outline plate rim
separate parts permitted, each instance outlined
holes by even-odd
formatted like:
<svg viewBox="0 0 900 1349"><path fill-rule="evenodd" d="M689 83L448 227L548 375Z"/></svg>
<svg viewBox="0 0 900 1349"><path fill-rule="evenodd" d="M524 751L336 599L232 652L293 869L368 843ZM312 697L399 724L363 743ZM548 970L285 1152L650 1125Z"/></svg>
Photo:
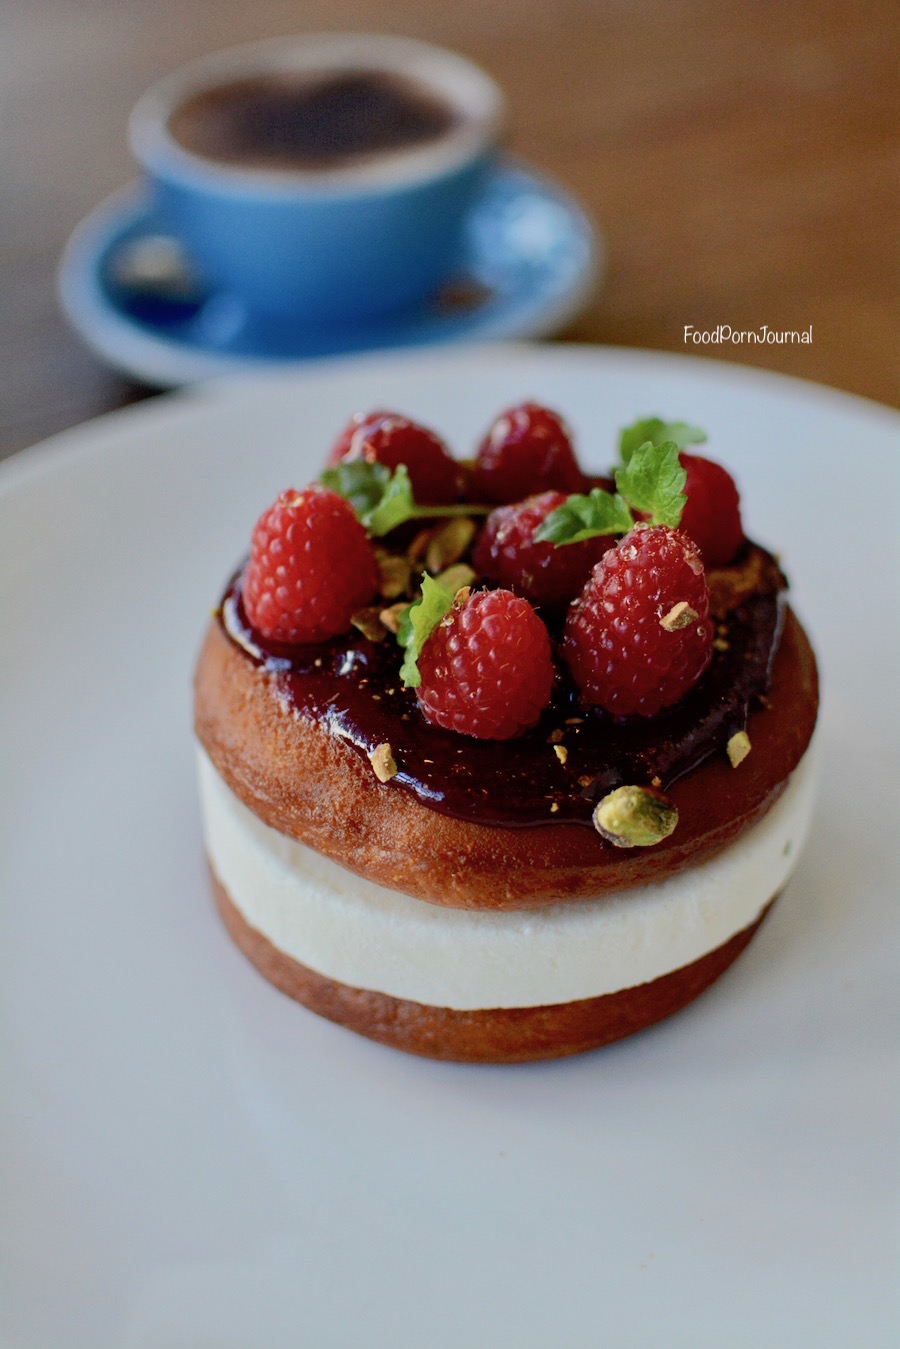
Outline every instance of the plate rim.
<svg viewBox="0 0 900 1349"><path fill-rule="evenodd" d="M323 358L313 363L285 368L268 366L264 370L223 375L159 392L146 399L107 411L46 436L0 460L0 502L40 475L53 472L56 461L70 462L73 455L98 453L107 440L115 440L120 426L158 420L163 423L196 405L238 401L262 386L338 380L347 372L424 363L465 364L486 358L513 362L523 355L554 362L618 363L645 362L649 365L702 369L746 385L775 386L807 398L831 400L835 408L880 421L883 430L900 432L900 410L853 392L769 368L662 349L587 343L512 340L350 354Z"/></svg>

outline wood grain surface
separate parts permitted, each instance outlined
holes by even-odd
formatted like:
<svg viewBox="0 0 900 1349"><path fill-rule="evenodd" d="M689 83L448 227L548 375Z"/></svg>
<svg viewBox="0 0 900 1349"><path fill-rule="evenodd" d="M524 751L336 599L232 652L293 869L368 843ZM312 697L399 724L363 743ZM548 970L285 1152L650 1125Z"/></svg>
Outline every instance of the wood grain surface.
<svg viewBox="0 0 900 1349"><path fill-rule="evenodd" d="M574 190L603 230L610 260L605 285L564 339L685 352L683 326L814 330L810 346L733 346L726 357L794 374L890 403L900 402L898 347L898 108L896 86L900 8L891 0L733 4L718 0L457 0L451 5L423 0L253 0L7 0L0 17L0 455L146 394L96 362L67 328L55 298L55 265L69 232L103 197L136 176L124 140L128 111L148 83L187 60L217 47L270 35L327 29L405 33L453 46L482 63L506 90L510 108L509 147Z"/></svg>

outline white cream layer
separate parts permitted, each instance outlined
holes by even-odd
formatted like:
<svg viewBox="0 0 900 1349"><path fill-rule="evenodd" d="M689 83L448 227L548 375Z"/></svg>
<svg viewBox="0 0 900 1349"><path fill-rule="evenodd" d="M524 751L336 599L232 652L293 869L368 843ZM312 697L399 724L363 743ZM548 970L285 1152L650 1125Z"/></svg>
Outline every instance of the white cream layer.
<svg viewBox="0 0 900 1349"><path fill-rule="evenodd" d="M700 958L752 923L793 872L805 840L814 796L812 755L808 751L776 805L759 823L719 855L661 883L595 899L548 906L533 911L475 912L438 906L371 883L260 822L231 792L202 751L198 767L206 847L214 872L247 922L281 951L315 971L349 985L427 1004L460 1010L554 1004L601 995L645 983Z"/></svg>

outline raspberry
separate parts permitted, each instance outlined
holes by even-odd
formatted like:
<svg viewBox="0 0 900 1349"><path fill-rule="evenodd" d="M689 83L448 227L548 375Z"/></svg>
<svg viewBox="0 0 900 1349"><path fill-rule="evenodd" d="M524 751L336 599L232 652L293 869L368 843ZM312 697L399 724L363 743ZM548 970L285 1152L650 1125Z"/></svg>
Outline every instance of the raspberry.
<svg viewBox="0 0 900 1349"><path fill-rule="evenodd" d="M397 413L386 411L376 411L366 414L356 413L336 441L328 458L329 467L343 460L365 459L370 462L378 462L393 470L401 463L406 465L416 501L420 504L433 505L450 504L459 500L463 483L462 466L452 458L443 442L433 432Z"/></svg>
<svg viewBox="0 0 900 1349"><path fill-rule="evenodd" d="M696 542L707 566L722 566L732 561L744 538L740 513L738 492L732 476L718 463L703 457L681 452L680 461L688 476L684 490L687 497L679 528Z"/></svg>
<svg viewBox="0 0 900 1349"><path fill-rule="evenodd" d="M526 403L506 411L497 418L480 445L473 475L473 495L480 500L501 503L520 501L526 497L552 489L568 494L585 491L586 481L576 461L569 431L557 413L533 403Z"/></svg>
<svg viewBox="0 0 900 1349"><path fill-rule="evenodd" d="M243 605L250 623L265 637L287 643L318 642L347 630L352 614L376 595L380 578L372 546L348 502L332 491L313 484L302 492L286 491L260 517L252 534L250 558L243 581Z"/></svg>
<svg viewBox="0 0 900 1349"><path fill-rule="evenodd" d="M708 617L709 593L698 549L690 538L666 527L638 525L602 558L567 618L563 649L566 660L585 700L618 715L653 716L678 701L697 681L712 659L714 628ZM671 611L683 601L696 616Z"/></svg>
<svg viewBox="0 0 900 1349"><path fill-rule="evenodd" d="M327 467L333 466L349 455L353 444L353 439L357 432L368 423L379 421L386 418L400 417L400 414L382 409L378 409L367 413L355 412L334 443L327 459Z"/></svg>
<svg viewBox="0 0 900 1349"><path fill-rule="evenodd" d="M552 491L528 498L521 503L498 507L487 519L473 553L473 565L480 574L492 582L506 586L535 604L552 606L567 603L580 592L593 567L603 554L615 541L611 535L556 547L552 542L535 542L533 535L545 518L567 500L564 494Z"/></svg>
<svg viewBox="0 0 900 1349"><path fill-rule="evenodd" d="M425 717L430 723L481 739L506 740L534 725L551 698L554 670L547 629L528 602L506 590L474 593L464 604L455 606L426 641L417 661L422 680L416 694Z"/></svg>

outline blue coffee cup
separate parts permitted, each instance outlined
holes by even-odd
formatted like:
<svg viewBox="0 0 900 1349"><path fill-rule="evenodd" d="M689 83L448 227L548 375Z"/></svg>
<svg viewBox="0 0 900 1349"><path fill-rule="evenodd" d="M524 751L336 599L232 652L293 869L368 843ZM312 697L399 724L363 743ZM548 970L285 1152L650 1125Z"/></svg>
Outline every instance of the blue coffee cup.
<svg viewBox="0 0 900 1349"><path fill-rule="evenodd" d="M410 39L380 36L326 34L278 39L214 54L161 81L145 94L131 115L130 142L164 221L183 247L201 282L235 301L250 318L314 325L335 324L378 316L421 302L450 275L461 246L465 222L493 156L503 114L502 94L487 74L457 54ZM203 107L239 87L278 87L361 76L401 83L446 111L444 128L422 141L379 149L320 166L274 163L180 140L173 130L188 107Z"/></svg>

